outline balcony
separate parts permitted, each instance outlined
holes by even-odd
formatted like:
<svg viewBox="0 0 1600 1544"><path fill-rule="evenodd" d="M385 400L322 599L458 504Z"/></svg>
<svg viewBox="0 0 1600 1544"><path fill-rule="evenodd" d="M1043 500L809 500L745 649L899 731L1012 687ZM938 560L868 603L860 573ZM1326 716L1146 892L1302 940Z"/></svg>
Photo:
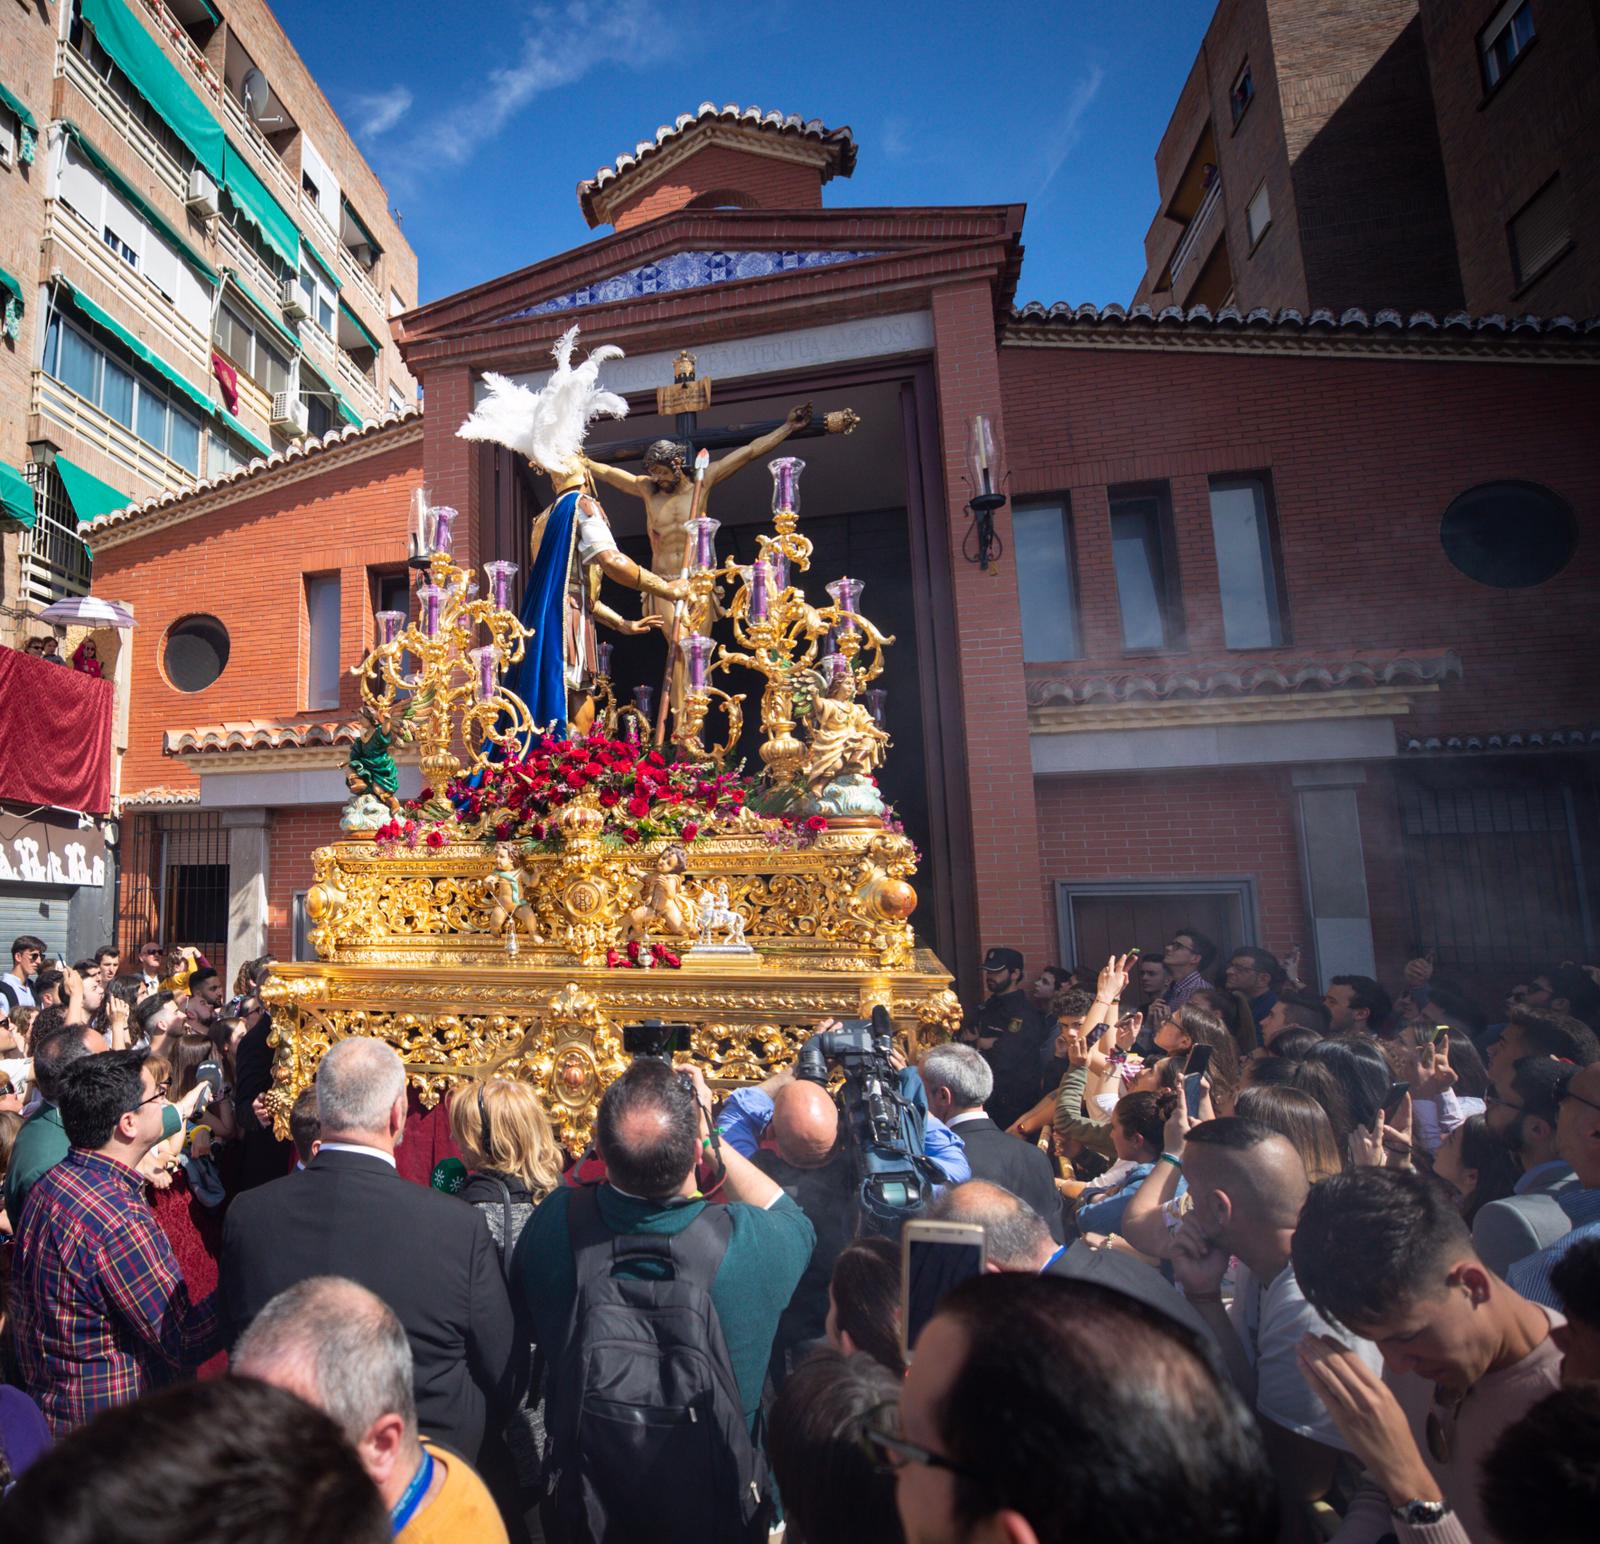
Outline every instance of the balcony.
<svg viewBox="0 0 1600 1544"><path fill-rule="evenodd" d="M33 370L29 412L75 435L79 440L102 450L143 485L132 488L133 498L143 498L154 492L182 492L196 485L196 476L147 444L129 430L39 368ZM28 439L48 438L29 429Z"/></svg>
<svg viewBox="0 0 1600 1544"><path fill-rule="evenodd" d="M1176 297L1186 283L1191 281L1211 249L1222 226L1221 178L1217 176L1208 189L1173 253L1170 266L1172 291Z"/></svg>
<svg viewBox="0 0 1600 1544"><path fill-rule="evenodd" d="M155 34L177 59L213 105L219 103L223 93L222 83L201 51L189 36L182 23L162 0L143 0L144 7L149 12Z"/></svg>
<svg viewBox="0 0 1600 1544"><path fill-rule="evenodd" d="M354 284L357 290L370 304L379 317L386 317L387 313L379 291L371 278L341 242L338 247L337 258L341 273Z"/></svg>
<svg viewBox="0 0 1600 1544"><path fill-rule="evenodd" d="M125 318L131 315L148 324L163 341L174 344L184 360L204 375L209 371L210 344L206 334L176 308L147 278L116 256L93 229L70 207L57 199L47 200L44 241L53 242L106 287L121 304L112 306L113 313ZM74 276L69 265L63 265L69 279Z"/></svg>
<svg viewBox="0 0 1600 1544"><path fill-rule="evenodd" d="M336 345L332 337L313 319L305 317L298 324L298 332L305 352L313 353L331 368L336 364Z"/></svg>
<svg viewBox="0 0 1600 1544"><path fill-rule="evenodd" d="M114 129L155 172L180 203L187 196L187 171L127 108L104 81L96 75L82 55L68 43L57 44L56 75L72 83Z"/></svg>
<svg viewBox="0 0 1600 1544"><path fill-rule="evenodd" d="M376 383L365 374L346 350L339 348L337 360L337 371L339 382L351 396L353 405L369 420L380 417L383 410Z"/></svg>
<svg viewBox="0 0 1600 1544"><path fill-rule="evenodd" d="M275 271L269 268L250 243L225 219L218 219L215 228L218 245L222 252L224 264L233 268L266 300L277 297L280 280Z"/></svg>
<svg viewBox="0 0 1600 1544"><path fill-rule="evenodd" d="M266 172L268 182L276 185L274 190L287 209L294 209L298 203L299 191L293 178L273 147L255 124L251 121L242 104L228 91L223 91L221 98L225 120L238 138L249 145L259 166Z"/></svg>

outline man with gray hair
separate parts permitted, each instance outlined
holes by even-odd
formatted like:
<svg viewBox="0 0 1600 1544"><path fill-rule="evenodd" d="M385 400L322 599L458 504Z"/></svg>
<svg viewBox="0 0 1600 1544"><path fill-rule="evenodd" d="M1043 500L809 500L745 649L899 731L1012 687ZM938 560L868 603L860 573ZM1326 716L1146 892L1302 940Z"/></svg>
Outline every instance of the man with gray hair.
<svg viewBox="0 0 1600 1544"><path fill-rule="evenodd" d="M394 1536L404 1544L436 1539L471 1539L476 1544L508 1544L508 1536L492 1496L466 1461L419 1436L413 1390L413 1355L404 1328L391 1310L367 1288L343 1277L314 1276L282 1291L262 1308L233 1351L229 1370L283 1388L330 1415L354 1449L390 1511Z"/></svg>
<svg viewBox="0 0 1600 1544"><path fill-rule="evenodd" d="M404 1067L393 1049L380 1040L356 1037L337 1043L324 1057L315 1076L321 1147L304 1169L236 1196L226 1217L219 1294L233 1334L244 1332L275 1295L311 1277L338 1275L366 1286L394 1312L412 1344L416 1408L422 1431L484 1469L485 1437L490 1438L492 1463L501 1460L500 1433L517 1406L526 1368L526 1336L518 1334L496 1248L480 1213L447 1195L401 1179L393 1155L404 1131L408 1105Z"/></svg>
<svg viewBox="0 0 1600 1544"><path fill-rule="evenodd" d="M920 1073L926 1092L930 1114L941 1120L962 1138L973 1179L987 1181L1023 1199L1044 1221L1056 1246L1062 1242L1062 1204L1049 1157L1031 1142L1005 1132L985 1113L984 1104L993 1094L994 1076L988 1060L971 1046L952 1041L927 1051L920 1062Z"/></svg>

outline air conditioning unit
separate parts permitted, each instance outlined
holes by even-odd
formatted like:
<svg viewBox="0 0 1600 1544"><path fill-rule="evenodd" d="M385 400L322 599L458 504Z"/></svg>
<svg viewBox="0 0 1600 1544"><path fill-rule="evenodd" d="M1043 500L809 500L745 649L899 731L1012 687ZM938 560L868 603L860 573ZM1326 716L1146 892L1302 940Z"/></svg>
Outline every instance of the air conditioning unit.
<svg viewBox="0 0 1600 1544"><path fill-rule="evenodd" d="M289 278L281 281L279 291L279 305L286 316L292 319L302 319L309 315L304 294L297 279Z"/></svg>
<svg viewBox="0 0 1600 1544"><path fill-rule="evenodd" d="M204 168L196 167L190 175L186 198L186 205L208 216L217 214L219 209L217 184Z"/></svg>
<svg viewBox="0 0 1600 1544"><path fill-rule="evenodd" d="M284 431L292 437L304 437L308 432L308 415L306 405L297 392L285 392L274 393L271 418L272 428Z"/></svg>

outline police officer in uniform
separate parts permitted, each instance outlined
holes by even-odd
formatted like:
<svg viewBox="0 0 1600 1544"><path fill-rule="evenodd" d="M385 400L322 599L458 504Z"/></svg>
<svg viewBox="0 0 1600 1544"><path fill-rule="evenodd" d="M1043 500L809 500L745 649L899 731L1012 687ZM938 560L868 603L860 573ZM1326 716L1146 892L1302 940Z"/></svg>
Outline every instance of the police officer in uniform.
<svg viewBox="0 0 1600 1544"><path fill-rule="evenodd" d="M1033 1106L1039 1097L1041 1053L1055 1026L1039 1012L1023 989L1024 957L1015 949L996 947L988 950L982 963L987 997L982 1006L968 1015L959 1038L981 1051L994 1073L994 1092L984 1108L992 1121L1003 1130Z"/></svg>

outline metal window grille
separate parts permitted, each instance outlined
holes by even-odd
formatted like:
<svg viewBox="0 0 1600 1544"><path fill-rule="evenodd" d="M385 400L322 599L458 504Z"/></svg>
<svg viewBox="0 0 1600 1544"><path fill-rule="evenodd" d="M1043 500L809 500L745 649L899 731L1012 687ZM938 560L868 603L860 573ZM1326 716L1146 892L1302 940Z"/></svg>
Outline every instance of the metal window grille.
<svg viewBox="0 0 1600 1544"><path fill-rule="evenodd" d="M53 466L30 464L25 471L36 492L36 516L33 528L22 532L20 547L22 589L25 600L43 606L67 596L88 594L91 585L92 565L89 550L79 534L76 514L67 498L60 476Z"/></svg>
<svg viewBox="0 0 1600 1544"><path fill-rule="evenodd" d="M227 835L216 812L186 811L167 813L130 813L126 823L119 876L117 936L126 957L148 938L156 938L164 944L194 944L220 972L225 966L230 886Z"/></svg>
<svg viewBox="0 0 1600 1544"><path fill-rule="evenodd" d="M1416 947L1436 950L1440 958L1466 970L1524 969L1565 958L1591 958L1592 929L1585 892L1574 790L1556 779L1507 781L1440 788L1406 781L1399 788L1406 866Z"/></svg>

